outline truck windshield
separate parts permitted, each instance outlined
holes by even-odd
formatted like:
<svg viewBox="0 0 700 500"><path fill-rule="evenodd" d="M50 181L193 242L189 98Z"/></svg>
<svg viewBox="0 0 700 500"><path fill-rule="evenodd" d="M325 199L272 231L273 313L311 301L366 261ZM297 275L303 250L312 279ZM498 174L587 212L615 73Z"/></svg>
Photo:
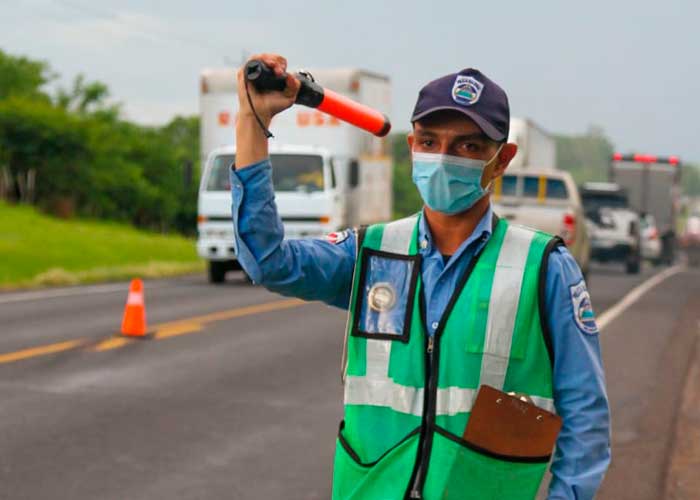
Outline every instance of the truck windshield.
<svg viewBox="0 0 700 500"><path fill-rule="evenodd" d="M627 208L628 204L626 196L621 193L599 193L585 192L584 190L581 194L583 204L586 212L596 211L602 208Z"/></svg>
<svg viewBox="0 0 700 500"><path fill-rule="evenodd" d="M272 172L274 191L320 192L324 190L323 167L323 160L321 156L315 155L291 154L272 154L270 157L273 168ZM229 170L235 159L235 155L219 155L214 159L213 164L205 184L207 191L230 191Z"/></svg>

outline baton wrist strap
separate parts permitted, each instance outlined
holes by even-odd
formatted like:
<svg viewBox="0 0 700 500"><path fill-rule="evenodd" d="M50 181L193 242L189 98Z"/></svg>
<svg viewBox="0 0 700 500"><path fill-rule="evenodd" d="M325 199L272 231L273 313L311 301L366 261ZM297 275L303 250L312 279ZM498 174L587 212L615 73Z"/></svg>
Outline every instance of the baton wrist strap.
<svg viewBox="0 0 700 500"><path fill-rule="evenodd" d="M267 139L275 137L270 131L264 124L253 104L249 91L249 84L247 78L245 81L246 93L250 108L257 122L264 134Z"/></svg>

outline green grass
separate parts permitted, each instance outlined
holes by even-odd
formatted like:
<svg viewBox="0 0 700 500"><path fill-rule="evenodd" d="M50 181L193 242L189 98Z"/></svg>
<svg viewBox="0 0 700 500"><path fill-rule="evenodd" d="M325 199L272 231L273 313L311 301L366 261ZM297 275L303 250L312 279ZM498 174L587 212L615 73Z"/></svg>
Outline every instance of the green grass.
<svg viewBox="0 0 700 500"><path fill-rule="evenodd" d="M44 215L32 207L10 205L0 202L0 289L61 285L128 279L133 277L150 278L175 275L204 270L204 263L196 254L194 241L180 236L154 234L136 229L128 225L110 222L78 219L64 220Z"/></svg>

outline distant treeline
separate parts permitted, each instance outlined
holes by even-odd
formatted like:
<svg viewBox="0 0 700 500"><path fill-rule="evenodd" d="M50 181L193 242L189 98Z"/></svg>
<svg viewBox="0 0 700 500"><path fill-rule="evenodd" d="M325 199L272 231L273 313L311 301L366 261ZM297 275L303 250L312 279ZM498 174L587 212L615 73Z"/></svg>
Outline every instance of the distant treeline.
<svg viewBox="0 0 700 500"><path fill-rule="evenodd" d="M196 228L196 203L199 174L199 121L197 117L177 117L163 127L147 127L127 121L121 115L119 106L108 103L109 89L103 83L88 81L82 76L75 78L71 88L49 91L46 86L58 77L45 62L7 54L0 49L0 197L37 205L49 213L65 217L75 215L126 221L138 226L164 232L175 231L192 235ZM575 136L556 136L559 168L571 171L577 182L606 179L609 159L614 147L600 128L591 128L586 134ZM391 137L394 157L394 211L396 216L412 213L420 208L421 200L412 182L410 158L404 134L396 134ZM700 196L700 170L687 164L682 178L685 194Z"/></svg>
<svg viewBox="0 0 700 500"><path fill-rule="evenodd" d="M164 232L174 230L187 234L195 231L199 144L199 123L197 117L177 117L163 127L147 127L128 122L121 117L118 105L108 104L109 89L101 82L90 82L78 75L71 88L46 91L47 84L57 76L45 62L10 55L0 50L0 197L35 204L51 213L66 217L76 214L91 217L128 221L135 225Z"/></svg>
<svg viewBox="0 0 700 500"><path fill-rule="evenodd" d="M600 127L592 126L586 133L579 135L555 135L558 168L569 171L577 183L582 183L588 181L607 181L611 157L614 151L614 146ZM411 163L405 134L394 134L391 138L393 142L393 150L395 163L394 178L394 211L396 216L408 215L419 209L421 205L421 200L411 180ZM700 196L700 167L689 163L684 163L682 169L682 185L684 194L691 196Z"/></svg>

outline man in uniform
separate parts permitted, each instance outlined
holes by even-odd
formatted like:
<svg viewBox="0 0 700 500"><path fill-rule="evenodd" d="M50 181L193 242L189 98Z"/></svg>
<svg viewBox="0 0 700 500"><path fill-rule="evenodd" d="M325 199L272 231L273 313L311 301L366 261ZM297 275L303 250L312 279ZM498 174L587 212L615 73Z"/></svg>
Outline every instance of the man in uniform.
<svg viewBox="0 0 700 500"><path fill-rule="evenodd" d="M236 127L236 160L231 173L233 202L232 211L239 261L253 281L279 293L324 302L350 311L343 359L345 411L336 446L333 485L333 499L469 498L514 500L534 497L551 457L525 461L490 454L472 447L461 438L478 388L484 384L529 396L536 405L555 412L564 419L551 466L550 499L593 499L610 461L609 414L597 329L588 293L579 267L558 238L507 223L491 211L489 189L495 179L503 174L518 148L507 142L510 115L506 92L480 72L471 68L431 81L420 91L412 117L413 131L407 136L413 163L413 179L425 204L420 214L398 221L332 234L325 240L283 240L283 226L276 210L265 129L274 115L293 105L299 82L289 74L285 92L258 93L238 75L240 109ZM275 54L257 55L280 76L286 71L286 60Z"/></svg>

